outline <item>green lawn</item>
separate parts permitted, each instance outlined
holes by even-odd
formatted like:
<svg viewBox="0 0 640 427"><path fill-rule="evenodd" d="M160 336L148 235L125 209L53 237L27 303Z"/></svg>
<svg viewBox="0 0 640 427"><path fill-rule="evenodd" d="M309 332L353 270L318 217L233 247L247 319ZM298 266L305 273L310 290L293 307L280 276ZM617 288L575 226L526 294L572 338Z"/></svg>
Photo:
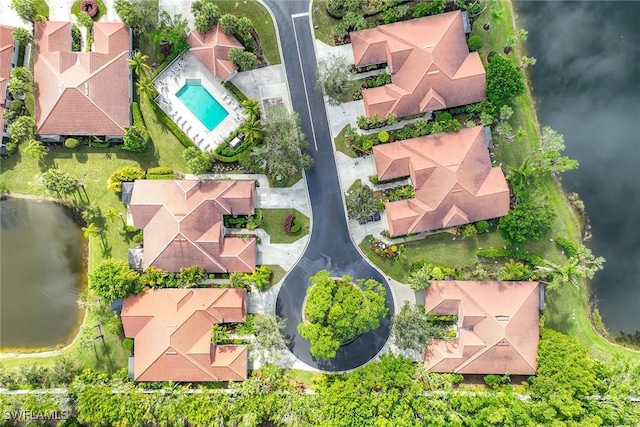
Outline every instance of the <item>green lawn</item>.
<svg viewBox="0 0 640 427"><path fill-rule="evenodd" d="M286 271L279 265L268 265L269 269L270 267L272 271L272 284L277 284L283 278L286 273Z"/></svg>
<svg viewBox="0 0 640 427"><path fill-rule="evenodd" d="M220 0L214 0L214 2L219 8L222 14L228 13L240 16L245 15L251 20L260 37L263 52L268 61L273 65L281 63L279 48L277 40L275 27L271 16L266 8L256 0L240 0L236 1Z"/></svg>
<svg viewBox="0 0 640 427"><path fill-rule="evenodd" d="M331 46L335 46L333 29L334 25L341 21L332 17L327 13L326 4L326 0L314 0L312 8L312 19L315 30L315 38Z"/></svg>
<svg viewBox="0 0 640 427"><path fill-rule="evenodd" d="M356 152L351 148L347 146L347 143L344 135L349 128L349 125L346 125L334 139L335 143L335 150L341 152L352 158L357 158L358 156Z"/></svg>
<svg viewBox="0 0 640 427"><path fill-rule="evenodd" d="M45 0L35 0L34 2L36 10L37 15L42 16L48 18L49 16L49 7Z"/></svg>
<svg viewBox="0 0 640 427"><path fill-rule="evenodd" d="M310 219L300 212L294 209L263 209L263 222L261 228L270 235L270 239L271 243L291 243L308 234L310 223ZM301 229L298 233L288 234L284 231L283 225L283 221L288 214L294 214L301 222Z"/></svg>

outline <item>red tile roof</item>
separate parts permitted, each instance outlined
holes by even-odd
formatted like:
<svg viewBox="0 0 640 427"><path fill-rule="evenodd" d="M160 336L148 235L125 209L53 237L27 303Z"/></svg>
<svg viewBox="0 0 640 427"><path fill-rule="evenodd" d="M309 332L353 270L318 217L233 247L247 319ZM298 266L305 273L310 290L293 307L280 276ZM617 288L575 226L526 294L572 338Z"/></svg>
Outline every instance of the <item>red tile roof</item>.
<svg viewBox="0 0 640 427"><path fill-rule="evenodd" d="M243 45L233 36L225 33L218 23L209 32L205 33L194 30L189 34L187 41L191 47L190 51L194 53L207 69L214 75L224 80L228 79L230 75L238 69L229 59L228 53L231 49L236 48L244 50Z"/></svg>
<svg viewBox="0 0 640 427"><path fill-rule="evenodd" d="M457 133L448 133L411 139L393 143L375 146L373 151L377 174L381 182L407 176L411 177L415 191L415 198L386 204L385 209L391 236L396 236L446 228L477 221L504 216L509 210L509 190L501 168L491 166L484 132L481 126L466 128Z"/></svg>
<svg viewBox="0 0 640 427"><path fill-rule="evenodd" d="M96 22L93 27L95 37L94 52L71 52L71 22L35 22L36 52L34 70L36 109L36 133L56 135L104 135L121 136L125 133L124 128L130 125L130 72L128 65L130 42L130 29L123 24L110 22Z"/></svg>
<svg viewBox="0 0 640 427"><path fill-rule="evenodd" d="M377 113L380 118L392 113L400 117L479 102L485 99L486 74L479 56L476 52L469 53L460 10L396 23L350 33L356 67L387 62L392 76L392 83L381 87L364 90L363 95L366 115L370 117Z"/></svg>
<svg viewBox="0 0 640 427"><path fill-rule="evenodd" d="M246 290L234 289L155 289L125 299L121 314L125 336L135 338L134 379L138 381L181 381L190 382L213 381L241 381L247 378L247 350L245 346L235 345L211 345L212 334L211 329L213 324L235 322L244 322L246 317Z"/></svg>
<svg viewBox="0 0 640 427"><path fill-rule="evenodd" d="M430 371L437 372L468 374L499 374L532 375L536 373L536 361L539 336L539 315L540 295L539 282L505 282L443 281L432 283L426 292L425 307L427 313L457 315L458 337L455 341L435 340L428 348L425 358L425 364Z"/></svg>
<svg viewBox="0 0 640 427"><path fill-rule="evenodd" d="M15 43L12 34L13 28L8 26L0 25L0 140L4 121L3 116L5 108L9 107L6 103L6 90L12 67L12 62Z"/></svg>
<svg viewBox="0 0 640 427"><path fill-rule="evenodd" d="M144 245L143 268L154 266L165 271L179 271L181 267L199 265L209 272L250 272L255 268L257 243L254 237L245 238L224 236L223 215L248 215L254 213L254 183L249 181L148 180L136 180L129 207L135 227L144 229Z"/></svg>

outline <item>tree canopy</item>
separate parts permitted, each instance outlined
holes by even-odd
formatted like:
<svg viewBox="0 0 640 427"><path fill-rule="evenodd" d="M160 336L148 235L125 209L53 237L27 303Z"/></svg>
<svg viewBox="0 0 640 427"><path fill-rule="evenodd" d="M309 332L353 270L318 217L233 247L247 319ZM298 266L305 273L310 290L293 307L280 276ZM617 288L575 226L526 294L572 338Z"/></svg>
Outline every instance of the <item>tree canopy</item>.
<svg viewBox="0 0 640 427"><path fill-rule="evenodd" d="M322 270L310 278L311 286L307 292L307 299L304 309L305 321L297 326L300 334L311 342L311 354L320 359L329 359L334 357L340 345L362 334L379 327L381 317L386 317L388 310L385 305L385 299L386 291L380 283L372 279L365 280L361 279L354 283L351 277L332 278L326 270Z"/></svg>
<svg viewBox="0 0 640 427"><path fill-rule="evenodd" d="M515 64L509 59L499 54L495 54L491 59L487 67L487 71L486 94L487 98L497 110L515 98L523 94L525 89L522 71L516 68Z"/></svg>
<svg viewBox="0 0 640 427"><path fill-rule="evenodd" d="M317 70L317 86L320 91L329 98L329 103L333 105L339 105L340 103L352 101L352 95L359 86L359 81L351 78L351 74L349 70L350 63L344 55L331 55L322 58L318 61Z"/></svg>
<svg viewBox="0 0 640 427"><path fill-rule="evenodd" d="M73 177L65 171L55 168L51 168L42 174L42 180L43 184L48 191L59 196L70 195L74 193L78 188L77 179Z"/></svg>
<svg viewBox="0 0 640 427"><path fill-rule="evenodd" d="M498 229L503 238L511 244L519 244L529 240L537 240L546 235L551 231L552 225L555 218L555 213L546 196L542 192L531 189L529 193L522 192L517 193L519 200L516 206L508 212L506 216L500 218L499 222Z"/></svg>
<svg viewBox="0 0 640 427"><path fill-rule="evenodd" d="M90 275L90 289L96 293L106 303L138 293L141 289L137 279L139 275L136 271L130 269L126 261L110 259L105 259Z"/></svg>
<svg viewBox="0 0 640 427"><path fill-rule="evenodd" d="M255 172L267 174L271 182L283 181L309 167L314 163L310 155L306 153L307 141L305 136L300 127L299 115L295 112L289 114L284 106L266 109L264 136L264 142L257 146L249 153L240 159L241 164L248 169Z"/></svg>
<svg viewBox="0 0 640 427"><path fill-rule="evenodd" d="M345 201L349 218L358 221L363 221L373 214L379 211L378 204L373 191L369 186L360 183L353 186L347 193L345 197Z"/></svg>

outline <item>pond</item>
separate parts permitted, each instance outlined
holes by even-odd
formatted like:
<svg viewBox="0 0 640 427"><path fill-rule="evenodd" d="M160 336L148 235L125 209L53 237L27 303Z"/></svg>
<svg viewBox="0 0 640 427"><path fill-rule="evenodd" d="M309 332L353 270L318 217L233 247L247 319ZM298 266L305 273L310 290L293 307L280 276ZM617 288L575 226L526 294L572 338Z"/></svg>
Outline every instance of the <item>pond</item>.
<svg viewBox="0 0 640 427"><path fill-rule="evenodd" d="M86 282L84 251L85 243L79 226L74 222L67 209L56 203L17 198L10 198L0 202L0 351L32 351L64 346L72 341L78 330L83 317L83 310L78 304L78 297Z"/></svg>
<svg viewBox="0 0 640 427"><path fill-rule="evenodd" d="M640 3L623 1L587 2L557 1L517 1L520 24L530 32L527 42L530 55L537 58L537 64L531 68L534 91L538 102L538 114L542 125L548 125L564 134L567 147L566 154L580 161L579 170L563 175L563 184L566 190L578 192L585 204L592 228L593 239L589 244L595 254L607 258L604 270L598 273L592 282L592 290L605 324L614 337L619 331L632 332L640 329L640 228L640 200L638 189L638 166L640 159L640 138L638 134L638 115L640 105Z"/></svg>

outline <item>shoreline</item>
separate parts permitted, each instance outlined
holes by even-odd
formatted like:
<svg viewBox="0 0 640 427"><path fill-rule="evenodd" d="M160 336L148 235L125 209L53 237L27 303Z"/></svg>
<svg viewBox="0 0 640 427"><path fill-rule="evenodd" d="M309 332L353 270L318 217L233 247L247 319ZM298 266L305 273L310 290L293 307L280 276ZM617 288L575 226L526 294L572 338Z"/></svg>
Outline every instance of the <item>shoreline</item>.
<svg viewBox="0 0 640 427"><path fill-rule="evenodd" d="M603 335L598 328L593 322L593 314L594 316L592 293L589 280L582 278L579 292L582 294L582 308L587 317L590 330L593 334L607 343L622 350L636 353L640 357L640 350L635 349L618 343L611 340L608 335ZM557 175L552 175L553 181L559 192L566 207L569 211L573 219L572 223L580 244L584 244L583 235L584 231L582 221L570 202L560 180ZM533 85L528 71L526 68L523 73L527 99L532 109L532 119L539 138L541 128L538 116L538 109L536 100L533 93ZM513 0L505 0L511 22L514 32L521 28L527 30L519 25L517 10ZM526 42L515 45L514 50L518 57L526 53ZM574 332L570 335L580 340L580 335ZM606 326L603 322L602 326L607 333L609 332ZM591 350L590 346L587 347Z"/></svg>

